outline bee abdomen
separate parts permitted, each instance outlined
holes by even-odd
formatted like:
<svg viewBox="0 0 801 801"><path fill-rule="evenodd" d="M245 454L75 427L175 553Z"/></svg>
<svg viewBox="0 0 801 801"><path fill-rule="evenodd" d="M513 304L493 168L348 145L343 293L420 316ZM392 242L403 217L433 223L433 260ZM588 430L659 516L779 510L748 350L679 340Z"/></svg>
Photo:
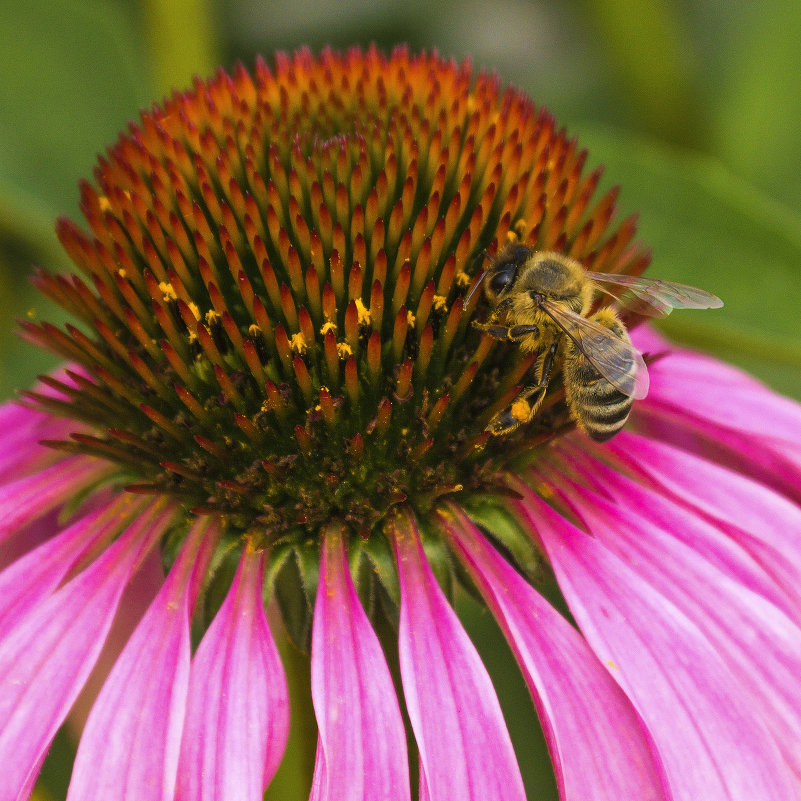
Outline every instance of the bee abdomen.
<svg viewBox="0 0 801 801"><path fill-rule="evenodd" d="M600 442L606 441L622 429L626 422L632 407L632 399L615 389L606 379L600 378L592 388L582 388L575 393L571 407L576 422L593 439Z"/></svg>
<svg viewBox="0 0 801 801"><path fill-rule="evenodd" d="M632 399L620 391L598 372L578 350L572 350L565 362L565 385L568 405L572 416L580 428L596 441L601 442L607 441L622 429L627 420L633 404ZM610 314L611 319L602 321L620 338L629 341L628 334L620 322Z"/></svg>

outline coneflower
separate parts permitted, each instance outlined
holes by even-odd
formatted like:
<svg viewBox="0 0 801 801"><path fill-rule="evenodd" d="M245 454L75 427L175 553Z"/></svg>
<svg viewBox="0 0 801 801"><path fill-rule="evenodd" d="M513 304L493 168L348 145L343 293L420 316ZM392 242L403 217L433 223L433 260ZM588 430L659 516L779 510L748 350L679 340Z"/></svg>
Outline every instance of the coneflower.
<svg viewBox="0 0 801 801"><path fill-rule="evenodd" d="M283 755L288 729L288 694L274 633L310 653L312 695L319 733L311 799L411 799L410 760L419 760L419 799L524 799L518 765L489 675L450 604L462 587L483 599L506 635L535 701L563 801L790 801L801 798L801 410L732 368L671 346L643 327L631 333L637 347L652 357L650 397L636 403L626 430L601 446L576 429L557 380L533 420L505 437L488 434L487 423L519 394L535 357L474 328L480 293L464 306L484 259L515 237L533 249L563 252L594 272L641 274L650 260L631 219L615 220L616 189L598 197L601 170L586 171L587 153L526 96L463 64L397 49L388 58L374 50L285 56L212 78L146 112L99 162L94 181L80 188L85 227L63 219L57 229L77 274L36 273L37 286L74 316L74 324L23 323L27 339L62 356L68 365L1 412L0 537L19 546L36 532L45 538L0 572L0 801L28 798L48 747L97 661L127 583L148 554L159 551L165 582L115 662L85 724L68 799L260 799ZM554 575L573 618L569 621L537 592L544 574ZM271 632L264 605L274 599L276 609ZM189 635L192 622L204 633L197 646Z"/></svg>

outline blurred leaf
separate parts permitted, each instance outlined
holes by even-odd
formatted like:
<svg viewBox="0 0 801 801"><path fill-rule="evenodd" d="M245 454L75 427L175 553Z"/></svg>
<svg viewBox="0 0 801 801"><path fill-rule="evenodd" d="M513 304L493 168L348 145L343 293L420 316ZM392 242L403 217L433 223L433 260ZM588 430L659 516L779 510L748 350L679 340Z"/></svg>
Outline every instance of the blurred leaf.
<svg viewBox="0 0 801 801"><path fill-rule="evenodd" d="M79 178L91 176L97 152L114 141L118 132L150 99L151 91L143 49L137 41L134 21L124 3L93 0L30 0L25 3L0 3L0 31L4 32L0 58L0 107L3 111L0 121L0 300L5 312L0 323L0 396L7 396L14 386L29 384L36 374L52 367L56 360L11 336L16 318L31 315L61 319L51 304L34 294L26 280L33 263L52 268L64 268L68 262L54 234L54 219L60 214L77 212Z"/></svg>
<svg viewBox="0 0 801 801"><path fill-rule="evenodd" d="M578 0L577 5L584 8L588 20L598 32L595 44L617 74L617 83L626 90L628 103L649 130L664 139L687 145L704 141L706 131L699 129L699 103L695 88L694 56L690 48L691 39L687 34L676 4L661 0Z"/></svg>
<svg viewBox="0 0 801 801"><path fill-rule="evenodd" d="M145 0L144 5L146 28L156 85L159 95L166 95L173 89L179 89L190 84L195 74L204 77L213 73L219 63L218 42L212 12L213 0Z"/></svg>
<svg viewBox="0 0 801 801"><path fill-rule="evenodd" d="M12 206L18 189L32 208L44 201L50 216L76 209L78 178L90 175L97 151L114 140L116 134L152 97L145 59L131 20L121 4L99 0L29 0L25 3L0 3L0 30L7 31L0 52L0 69L5 78L0 84L0 106L5 111L0 119L0 188L4 189L3 206Z"/></svg>
<svg viewBox="0 0 801 801"><path fill-rule="evenodd" d="M735 17L725 46L726 64L715 93L709 100L713 126L713 147L737 172L796 209L801 210L801 183L798 176L798 122L801 116L801 4L796 0L777 0L771 4L739 3L730 4L723 13Z"/></svg>
<svg viewBox="0 0 801 801"><path fill-rule="evenodd" d="M736 177L713 158L672 150L618 131L583 129L579 141L588 148L593 161L606 164L606 181L622 185L621 207L624 214L640 211L639 228L641 239L652 247L654 259L648 275L689 283L712 291L724 298L725 309L701 312L677 311L662 325L673 338L698 345L757 374L782 391L801 397L801 335L797 289L801 280L801 217Z"/></svg>

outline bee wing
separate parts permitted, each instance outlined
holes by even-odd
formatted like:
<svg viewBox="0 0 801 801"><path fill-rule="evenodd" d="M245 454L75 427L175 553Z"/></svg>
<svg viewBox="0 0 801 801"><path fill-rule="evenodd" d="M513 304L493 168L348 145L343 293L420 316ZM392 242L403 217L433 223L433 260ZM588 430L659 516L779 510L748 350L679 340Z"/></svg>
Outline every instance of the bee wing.
<svg viewBox="0 0 801 801"><path fill-rule="evenodd" d="M588 272L587 277L600 284L610 284L623 287L635 296L639 302L634 304L635 310L644 314L660 317L666 316L675 308L697 309L718 308L723 307L723 302L715 295L698 288L683 284L657 279L635 276Z"/></svg>
<svg viewBox="0 0 801 801"><path fill-rule="evenodd" d="M617 337L607 328L594 321L557 306L545 299L540 306L572 340L580 351L597 370L604 377L617 389L625 395L637 399L642 399L647 395L649 384L648 371L641 354L632 344Z"/></svg>

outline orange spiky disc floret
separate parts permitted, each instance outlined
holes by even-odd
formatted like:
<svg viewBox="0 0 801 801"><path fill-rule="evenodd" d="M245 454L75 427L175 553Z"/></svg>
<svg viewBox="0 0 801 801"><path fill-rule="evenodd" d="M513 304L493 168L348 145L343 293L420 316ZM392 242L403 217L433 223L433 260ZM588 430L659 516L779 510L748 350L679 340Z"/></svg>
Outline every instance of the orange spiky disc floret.
<svg viewBox="0 0 801 801"><path fill-rule="evenodd" d="M55 382L67 400L31 395L40 406L87 423L94 431L54 445L100 455L119 465L120 475L137 492L166 492L184 499L188 509L224 512L230 528L271 540L306 535L332 516L342 518L367 537L392 506L404 502L424 510L446 493L491 485L498 467L513 451L532 447L570 423L557 402L547 403L537 423L499 445L483 431L492 414L513 399L531 359L474 331L462 302L484 250L492 253L516 230L535 248L564 251L595 271L639 273L648 257L632 244L634 220L613 227L616 191L595 199L601 170L584 174L585 153L524 95L463 64L397 49L388 57L372 50L277 56L273 68L259 61L252 76L242 67L172 97L148 113L98 163L95 185L83 184L81 207L90 232L62 219L57 230L81 276L36 275L37 286L78 318L79 326L25 325L27 336L80 366L71 385Z"/></svg>

